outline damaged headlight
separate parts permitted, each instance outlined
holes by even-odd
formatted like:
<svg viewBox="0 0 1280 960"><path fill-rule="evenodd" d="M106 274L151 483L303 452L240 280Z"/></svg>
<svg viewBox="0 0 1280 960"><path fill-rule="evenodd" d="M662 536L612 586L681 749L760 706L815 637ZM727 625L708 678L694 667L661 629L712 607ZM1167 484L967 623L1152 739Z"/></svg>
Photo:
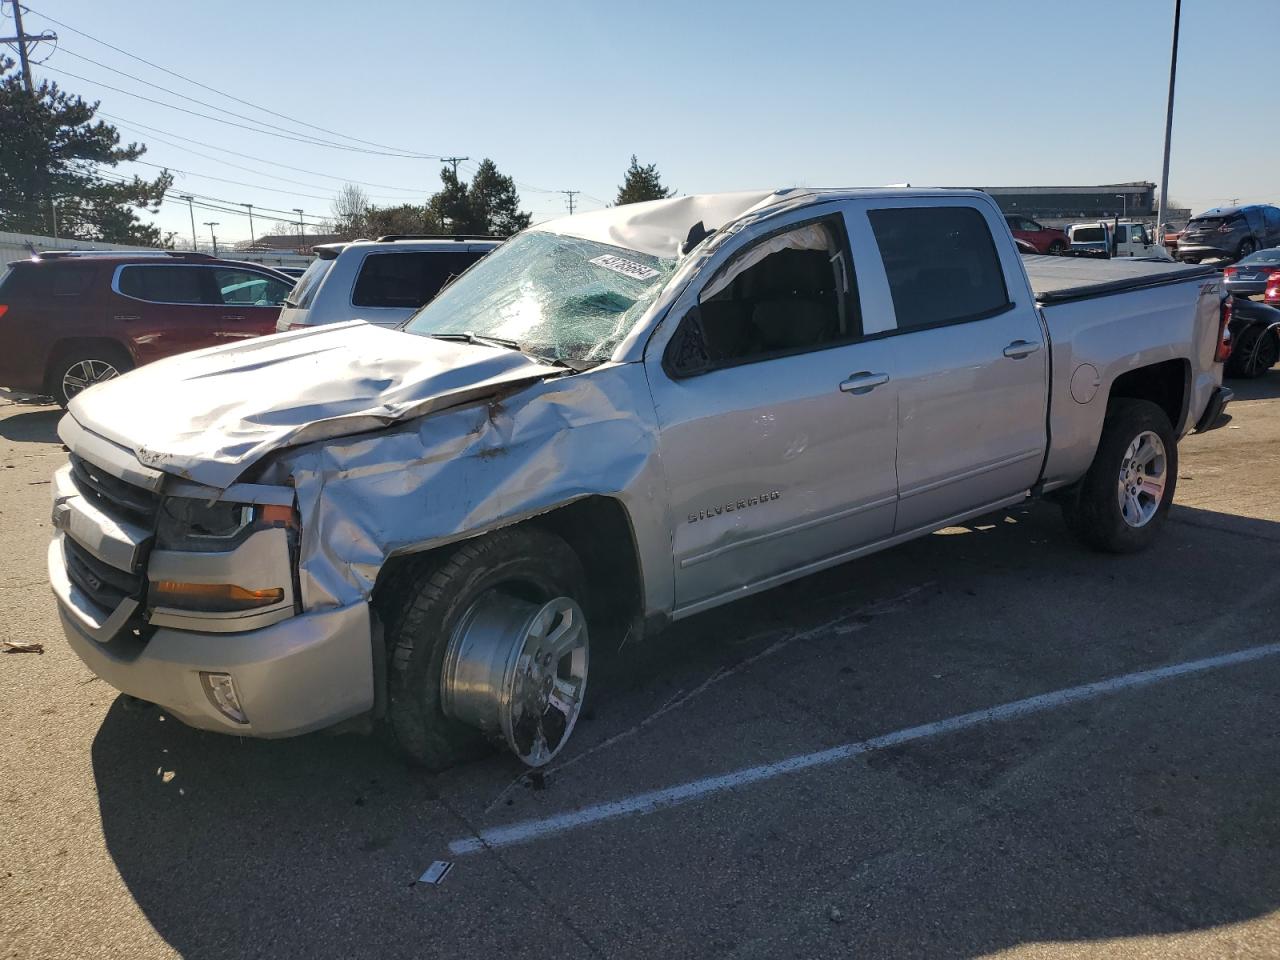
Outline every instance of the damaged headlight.
<svg viewBox="0 0 1280 960"><path fill-rule="evenodd" d="M202 500L180 497L169 497L162 502L157 529L157 545L158 549L198 552L230 551L258 530L280 527L296 529L296 517L291 507L267 504L245 504Z"/></svg>

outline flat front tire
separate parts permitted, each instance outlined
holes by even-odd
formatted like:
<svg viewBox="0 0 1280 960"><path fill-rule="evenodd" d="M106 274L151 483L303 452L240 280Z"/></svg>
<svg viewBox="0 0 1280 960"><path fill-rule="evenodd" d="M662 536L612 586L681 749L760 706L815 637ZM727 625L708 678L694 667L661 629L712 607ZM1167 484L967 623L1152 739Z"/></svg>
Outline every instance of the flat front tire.
<svg viewBox="0 0 1280 960"><path fill-rule="evenodd" d="M585 692L588 644L583 570L576 553L560 538L536 527L514 527L470 540L408 565L374 599L384 620L388 653L388 727L397 746L412 761L436 772L487 752L494 744L506 746L524 763L538 767L556 756L572 734Z"/></svg>
<svg viewBox="0 0 1280 960"><path fill-rule="evenodd" d="M1155 539L1164 523L1176 489L1178 454L1174 429L1163 409L1146 400L1118 398L1109 405L1096 455L1086 476L1062 499L1065 520L1075 535L1093 549L1114 553L1131 553L1145 548Z"/></svg>

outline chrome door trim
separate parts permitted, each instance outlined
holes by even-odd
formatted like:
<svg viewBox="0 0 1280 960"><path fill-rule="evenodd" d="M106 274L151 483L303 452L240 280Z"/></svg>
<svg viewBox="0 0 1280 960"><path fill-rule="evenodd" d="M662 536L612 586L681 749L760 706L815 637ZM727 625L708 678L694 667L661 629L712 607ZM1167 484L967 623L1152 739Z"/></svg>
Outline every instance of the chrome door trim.
<svg viewBox="0 0 1280 960"><path fill-rule="evenodd" d="M797 532L819 525L843 519L896 502L897 496L888 496L843 510L830 513L745 539L684 558L680 563L680 568L686 568L722 555L733 550Z"/></svg>
<svg viewBox="0 0 1280 960"><path fill-rule="evenodd" d="M1024 502L1029 491L1022 491L1017 494L953 516L907 531L895 534L891 537L800 566L784 573L738 587L720 594L674 609L671 616L673 622L743 597L775 587L799 578L902 543L919 535L948 527L1005 507Z"/></svg>
<svg viewBox="0 0 1280 960"><path fill-rule="evenodd" d="M904 500L956 482L962 481L1034 458L1039 458L1043 456L1044 451L1037 447L1018 454L972 468L969 470L927 483L899 493L899 499Z"/></svg>

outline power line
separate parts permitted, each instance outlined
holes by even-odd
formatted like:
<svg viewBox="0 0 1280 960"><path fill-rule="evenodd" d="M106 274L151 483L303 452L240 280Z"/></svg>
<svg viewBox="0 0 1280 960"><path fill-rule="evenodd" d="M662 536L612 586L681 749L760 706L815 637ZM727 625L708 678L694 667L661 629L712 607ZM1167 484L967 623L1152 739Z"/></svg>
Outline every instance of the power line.
<svg viewBox="0 0 1280 960"><path fill-rule="evenodd" d="M333 143L328 141L292 136L269 129L261 129L221 118L205 114L116 87L98 80L89 79L63 69L44 66L44 70L66 76L166 108L248 131L300 143L365 154L396 157L411 159L439 159L438 157L422 154L392 153Z"/></svg>
<svg viewBox="0 0 1280 960"><path fill-rule="evenodd" d="M33 8L27 7L27 10L76 34L115 51L125 56L186 82L267 114L286 120L298 126L302 126L358 143L408 154L413 154L422 159L440 159L430 155L422 154L402 148L365 140L305 122L232 95L153 62L77 29Z"/></svg>
<svg viewBox="0 0 1280 960"><path fill-rule="evenodd" d="M96 115L110 119L131 129L149 131L142 136L159 134L235 156L253 160L286 169L377 189L390 189L410 193L420 194L425 191L421 188L408 188L399 186L352 180L348 178L304 168L300 168L265 158L239 152L157 128L126 118L99 110ZM205 155L173 144L168 144L200 156Z"/></svg>

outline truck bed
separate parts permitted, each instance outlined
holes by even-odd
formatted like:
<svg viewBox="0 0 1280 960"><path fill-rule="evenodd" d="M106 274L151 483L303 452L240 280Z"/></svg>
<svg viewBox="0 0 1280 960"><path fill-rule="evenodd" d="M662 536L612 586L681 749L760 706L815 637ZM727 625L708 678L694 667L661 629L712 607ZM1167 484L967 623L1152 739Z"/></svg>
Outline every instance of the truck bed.
<svg viewBox="0 0 1280 960"><path fill-rule="evenodd" d="M1022 258L1036 301L1047 305L1094 298L1216 275L1217 271L1212 267L1163 261L1126 258L1104 259L1029 255Z"/></svg>

